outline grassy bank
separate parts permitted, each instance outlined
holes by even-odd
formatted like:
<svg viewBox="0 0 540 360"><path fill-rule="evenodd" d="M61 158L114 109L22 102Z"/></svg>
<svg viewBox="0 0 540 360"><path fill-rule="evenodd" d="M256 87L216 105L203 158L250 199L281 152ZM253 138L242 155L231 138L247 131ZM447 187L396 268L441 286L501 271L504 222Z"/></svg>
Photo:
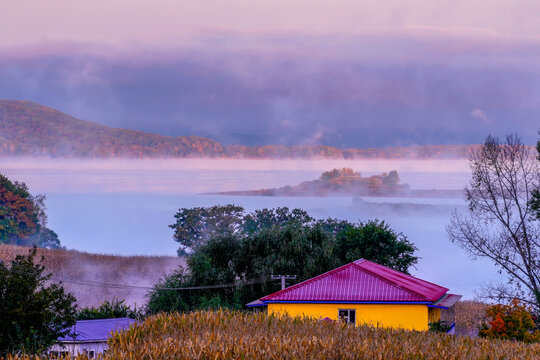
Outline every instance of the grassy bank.
<svg viewBox="0 0 540 360"><path fill-rule="evenodd" d="M38 249L38 258L44 257L43 264L48 271L52 273L56 281L61 280L66 290L74 294L78 301L78 306L97 306L105 300L111 300L115 298L126 300L127 304L140 306L146 303L146 290L126 287L102 286L98 284L114 284L144 286L151 286L157 282L159 278L177 268L185 260L174 256L122 256L95 254L70 250L56 250ZM10 245L0 245L0 261L8 262L18 255L27 255L29 248Z"/></svg>

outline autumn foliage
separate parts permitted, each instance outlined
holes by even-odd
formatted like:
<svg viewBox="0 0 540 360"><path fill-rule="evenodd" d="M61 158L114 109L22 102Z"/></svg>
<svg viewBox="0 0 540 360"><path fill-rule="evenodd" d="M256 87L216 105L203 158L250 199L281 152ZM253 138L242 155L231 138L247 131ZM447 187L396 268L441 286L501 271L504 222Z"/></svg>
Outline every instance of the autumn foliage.
<svg viewBox="0 0 540 360"><path fill-rule="evenodd" d="M100 158L116 157L129 158L191 158L195 157L228 158L316 158L339 159L370 158L412 158L416 159L427 158L466 158L473 147L465 145L435 145L381 148L358 148L344 149L321 145L302 145L298 146L276 145L249 146L239 145L225 145L211 139L197 136L183 136L173 137L126 129L113 128L96 123L77 119L51 108L27 101L0 100L0 156L38 156Z"/></svg>
<svg viewBox="0 0 540 360"><path fill-rule="evenodd" d="M489 338L508 339L513 339L531 343L532 342L540 342L540 330L535 329L534 317L529 308L517 299L513 299L509 305L498 304L488 307L486 313L489 319L489 326L485 323L480 331L480 336Z"/></svg>
<svg viewBox="0 0 540 360"><path fill-rule="evenodd" d="M17 182L11 182L5 175L0 174L0 243L11 243L17 238L25 238L34 233L39 225L39 218L40 210L33 198L29 193L25 185Z"/></svg>

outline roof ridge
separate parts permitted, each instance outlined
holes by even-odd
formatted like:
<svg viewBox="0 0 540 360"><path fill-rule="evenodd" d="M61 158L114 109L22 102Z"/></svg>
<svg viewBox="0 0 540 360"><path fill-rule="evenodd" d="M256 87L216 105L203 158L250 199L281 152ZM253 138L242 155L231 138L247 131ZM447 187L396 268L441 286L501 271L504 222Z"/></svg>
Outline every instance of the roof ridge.
<svg viewBox="0 0 540 360"><path fill-rule="evenodd" d="M429 281L415 277L412 275L402 272L398 270L393 269L377 263L362 258L358 260L363 260L363 262L369 262L377 266L379 266L407 275L419 281L442 288L446 289L448 292L450 289Z"/></svg>
<svg viewBox="0 0 540 360"><path fill-rule="evenodd" d="M425 296L419 293L404 287L372 271L362 267L359 264L366 262L377 264L362 258L349 263L348 263L302 282L289 287L278 291L260 298L259 300L265 301L270 300L269 297L273 298L277 296L281 295L300 288L327 277L345 269L351 267L353 267L358 270L365 272L374 277L398 289L418 297L427 301L433 302ZM412 275L406 274L407 275L412 277Z"/></svg>
<svg viewBox="0 0 540 360"><path fill-rule="evenodd" d="M76 320L76 322L87 322L91 321L95 322L100 321L120 320L137 320L127 317L121 317L119 318L110 318L92 319L88 319Z"/></svg>
<svg viewBox="0 0 540 360"><path fill-rule="evenodd" d="M428 301L433 302L425 296L419 293L409 289L405 288L390 280L370 270L364 268L353 262L352 264L357 268L366 272L373 276L378 278L383 281L399 289L409 293L420 297ZM361 259L365 261L367 260L363 259Z"/></svg>
<svg viewBox="0 0 540 360"><path fill-rule="evenodd" d="M337 268L331 270L299 283L273 293L260 298L259 300L264 299L270 297L274 297L305 286L315 281L326 277L332 274L343 270L343 269L354 265L354 261L343 265Z"/></svg>

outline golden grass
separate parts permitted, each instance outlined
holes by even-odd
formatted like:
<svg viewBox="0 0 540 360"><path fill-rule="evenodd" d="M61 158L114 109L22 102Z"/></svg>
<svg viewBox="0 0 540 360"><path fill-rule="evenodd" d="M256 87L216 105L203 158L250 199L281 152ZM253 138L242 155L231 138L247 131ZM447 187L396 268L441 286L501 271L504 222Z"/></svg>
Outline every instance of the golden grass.
<svg viewBox="0 0 540 360"><path fill-rule="evenodd" d="M64 288L78 299L78 305L82 307L89 306L98 306L102 301L115 299L125 300L127 305L143 306L146 302L146 290L138 289L114 288L91 285L87 282L114 284L126 284L140 286L152 286L166 273L171 272L184 262L183 258L168 256L119 256L87 253L71 250L58 250L38 249L37 260L44 256L43 266L54 275L54 280L63 280ZM9 245L0 245L0 260L8 263L18 255L27 255L30 248L25 247Z"/></svg>
<svg viewBox="0 0 540 360"><path fill-rule="evenodd" d="M460 360L465 359L485 360L506 359L540 359L540 344L526 344L518 342L464 337L435 333L375 328L367 326L353 327L346 324L306 319L268 316L264 313L252 314L224 311L211 312L199 311L185 314L160 314L147 319L141 324L121 333L114 334L109 341L110 348L102 358L106 360L131 359L252 359L256 360L289 359L424 359ZM7 359L30 360L27 356Z"/></svg>
<svg viewBox="0 0 540 360"><path fill-rule="evenodd" d="M466 300L457 302L455 306L455 311L456 333L462 335L477 336L481 325L488 322L488 318L486 316L486 308L490 305L483 302Z"/></svg>

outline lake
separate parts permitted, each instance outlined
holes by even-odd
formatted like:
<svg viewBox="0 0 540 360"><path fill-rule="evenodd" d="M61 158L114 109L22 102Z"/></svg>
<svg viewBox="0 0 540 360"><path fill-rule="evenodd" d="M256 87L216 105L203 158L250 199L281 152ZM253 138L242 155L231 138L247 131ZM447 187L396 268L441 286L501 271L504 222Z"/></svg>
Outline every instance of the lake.
<svg viewBox="0 0 540 360"><path fill-rule="evenodd" d="M148 160L92 160L29 158L0 158L0 171L13 180L24 181L33 193L45 193L50 228L57 232L63 245L69 248L91 252L130 255L174 255L177 247L172 238L172 231L167 225L174 223L174 214L180 207L209 206L229 203L243 206L247 211L282 206L304 209L317 218L333 217L354 221L362 221L377 218L387 221L393 229L406 235L418 248L419 262L412 274L444 286L471 299L474 290L487 281L498 281L500 276L489 262L481 260L472 261L459 247L450 243L444 231L453 208L463 209L465 204L462 199L361 198L343 197L266 197L206 195L200 193L279 187L317 178L323 172L334 168L349 167L366 175L397 170L402 180L414 189L463 189L467 184L470 174L467 160L234 160L212 159Z"/></svg>

